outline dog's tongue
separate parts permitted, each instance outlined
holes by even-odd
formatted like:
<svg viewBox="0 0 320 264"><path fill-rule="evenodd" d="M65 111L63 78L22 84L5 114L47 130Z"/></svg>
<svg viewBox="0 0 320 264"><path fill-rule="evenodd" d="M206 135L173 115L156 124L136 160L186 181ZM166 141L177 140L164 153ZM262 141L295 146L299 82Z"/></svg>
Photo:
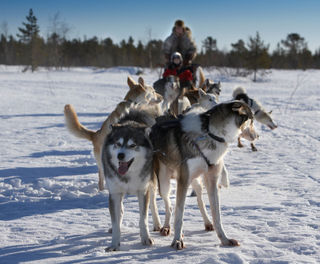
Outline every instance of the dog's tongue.
<svg viewBox="0 0 320 264"><path fill-rule="evenodd" d="M118 173L121 175L127 174L125 173L127 172L129 167L128 168L129 162L119 162Z"/></svg>

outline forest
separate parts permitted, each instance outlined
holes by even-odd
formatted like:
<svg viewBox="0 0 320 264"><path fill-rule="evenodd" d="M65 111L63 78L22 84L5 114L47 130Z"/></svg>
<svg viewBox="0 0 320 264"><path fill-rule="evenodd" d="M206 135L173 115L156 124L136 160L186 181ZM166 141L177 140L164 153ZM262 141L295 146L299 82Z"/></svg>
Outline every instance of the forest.
<svg viewBox="0 0 320 264"><path fill-rule="evenodd" d="M24 21L18 29L19 33L15 36L8 34L6 22L2 23L0 41L0 64L9 65L26 65L25 70L36 70L38 66L53 68L80 66L108 67L121 66L134 66L154 68L163 66L162 47L163 40L151 39L145 44L140 41L136 42L132 36L116 44L111 38L100 39L96 37L80 39L67 39L68 26L60 21L58 15L53 19L52 26L46 38L39 35L40 29L35 15L31 8ZM308 49L307 41L297 33L288 33L283 40L279 41L275 50L271 51L268 44L261 39L259 32L255 32L248 40L239 39L236 43L231 43L230 51L222 51L217 48L217 39L209 36L201 42L202 46L198 47L198 53L194 62L205 67L217 66L233 69L232 74L238 76L245 76L258 70L279 69L320 69L320 48L313 53Z"/></svg>

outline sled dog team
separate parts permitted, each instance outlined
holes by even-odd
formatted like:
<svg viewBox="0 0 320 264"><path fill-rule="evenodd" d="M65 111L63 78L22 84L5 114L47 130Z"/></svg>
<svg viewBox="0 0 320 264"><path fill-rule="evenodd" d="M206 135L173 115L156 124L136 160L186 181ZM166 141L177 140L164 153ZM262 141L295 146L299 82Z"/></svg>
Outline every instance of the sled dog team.
<svg viewBox="0 0 320 264"><path fill-rule="evenodd" d="M225 102L218 103L221 87L221 83L215 83L207 79L200 84L199 88L186 91L180 88L179 83L175 78L168 78L164 92L160 95L140 77L137 83L129 76L128 81L129 90L123 101L119 103L97 131L90 130L80 123L74 108L70 105L66 105L64 109L66 124L71 133L78 137L86 139L92 142L94 155L98 165L99 183L99 189L103 190L105 185L109 193L109 208L112 224L112 239L111 244L105 251L114 251L120 249L120 233L123 214L123 198L125 194L134 194L138 197L140 217L139 226L142 245L150 245L154 244L148 229L148 213L149 203L152 214L154 231L158 231L165 236L169 235L171 230L170 226L172 210L170 199L170 180L175 178L177 182L176 201L174 220L174 234L171 246L176 249L181 249L185 247L182 226L187 190L191 184L196 193L198 205L204 221L205 230L215 230L223 246L239 246L238 240L228 238L222 226L220 210L219 187L229 187L228 174L223 160L229 145L238 138L238 146L241 147L240 136L253 142L258 136L254 129L253 119L273 129L277 127L268 113L263 108L259 102L249 97L243 87L236 88L233 92L233 100ZM163 199L165 206L165 222L161 225L156 202L156 195L158 191ZM202 180L207 190L213 220L211 223L202 198ZM251 143L252 150L256 150L255 146Z"/></svg>

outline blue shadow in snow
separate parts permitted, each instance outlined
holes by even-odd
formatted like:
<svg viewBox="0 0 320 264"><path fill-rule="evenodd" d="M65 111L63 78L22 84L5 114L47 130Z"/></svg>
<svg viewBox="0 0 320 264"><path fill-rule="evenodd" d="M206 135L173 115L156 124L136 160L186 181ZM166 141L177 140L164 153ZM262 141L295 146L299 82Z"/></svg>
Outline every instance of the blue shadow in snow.
<svg viewBox="0 0 320 264"><path fill-rule="evenodd" d="M98 172L96 164L91 166L71 167L36 167L32 168L24 167L19 167L8 169L0 170L0 178L4 178L12 176L17 176L21 177L22 181L25 183L32 183L36 179L45 177L50 178L60 176L84 175Z"/></svg>
<svg viewBox="0 0 320 264"><path fill-rule="evenodd" d="M93 196L87 197L82 197L68 198L62 197L62 199L58 200L51 198L44 199L34 202L14 201L10 201L0 204L0 220L8 221L22 218L23 217L35 215L44 215L53 213L65 210L78 209L97 209L106 208L107 212L108 204L108 198L106 194L98 194Z"/></svg>
<svg viewBox="0 0 320 264"><path fill-rule="evenodd" d="M0 115L0 118L3 119L17 118L24 117L62 117L65 115L62 113L43 113L41 114L22 114L4 115ZM111 113L78 113L76 114L80 117L106 117Z"/></svg>
<svg viewBox="0 0 320 264"><path fill-rule="evenodd" d="M47 156L61 156L78 155L90 155L91 151L87 150L83 150L65 151L53 150L51 151L36 152L31 154L30 153L30 157L35 158L41 158Z"/></svg>

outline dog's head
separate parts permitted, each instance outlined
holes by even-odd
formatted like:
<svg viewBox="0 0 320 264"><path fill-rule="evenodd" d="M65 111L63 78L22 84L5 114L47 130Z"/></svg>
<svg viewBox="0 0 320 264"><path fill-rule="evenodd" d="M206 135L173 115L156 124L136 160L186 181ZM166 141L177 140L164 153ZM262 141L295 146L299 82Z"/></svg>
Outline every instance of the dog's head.
<svg viewBox="0 0 320 264"><path fill-rule="evenodd" d="M220 136L225 138L226 142L231 142L248 126L252 125L253 119L253 114L249 106L244 102L234 100L236 101L232 101L218 104L202 115L206 115L209 116L209 131Z"/></svg>
<svg viewBox="0 0 320 264"><path fill-rule="evenodd" d="M217 96L214 94L210 93L206 93L204 90L200 89L198 90L199 96L198 103L205 109L210 109L217 104Z"/></svg>
<svg viewBox="0 0 320 264"><path fill-rule="evenodd" d="M130 89L127 93L124 99L125 100L130 101L136 104L160 102L162 100L162 96L156 93L154 89L151 86L145 85L144 81L142 77L139 77L138 83L133 80L130 76L128 76L127 83Z"/></svg>
<svg viewBox="0 0 320 264"><path fill-rule="evenodd" d="M220 95L221 91L221 85L220 81L217 83L216 83L209 79L206 79L203 85L202 89L207 93L214 94L218 97Z"/></svg>
<svg viewBox="0 0 320 264"><path fill-rule="evenodd" d="M267 126L272 130L277 128L277 125L273 120L271 116L271 112L266 112L262 109L263 110L258 111L254 116L257 121Z"/></svg>
<svg viewBox="0 0 320 264"><path fill-rule="evenodd" d="M180 92L180 84L179 77L175 76L167 76L166 79L164 87L165 87L165 92L164 96L166 100L172 101L176 99L179 96Z"/></svg>
<svg viewBox="0 0 320 264"><path fill-rule="evenodd" d="M126 124L125 125L119 124L113 125L111 133L107 137L105 143L105 147L107 150L107 158L113 169L115 171L120 175L123 176L131 172L129 171L139 173L141 169L141 164L145 163L146 158L152 155L152 149L150 141L148 136L150 128L140 125L133 124Z"/></svg>

